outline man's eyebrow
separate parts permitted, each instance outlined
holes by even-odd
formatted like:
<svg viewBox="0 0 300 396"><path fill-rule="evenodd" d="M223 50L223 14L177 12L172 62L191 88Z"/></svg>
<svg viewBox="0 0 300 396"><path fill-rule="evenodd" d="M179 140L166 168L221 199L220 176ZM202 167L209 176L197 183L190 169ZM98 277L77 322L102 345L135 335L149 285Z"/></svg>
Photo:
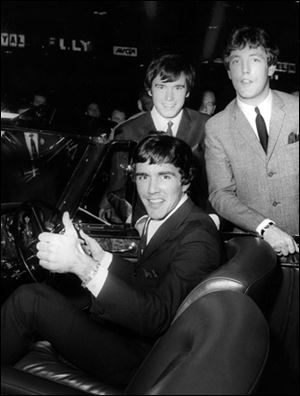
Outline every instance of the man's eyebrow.
<svg viewBox="0 0 300 396"><path fill-rule="evenodd" d="M175 173L171 171L163 171L161 172L157 173L160 175L175 175Z"/></svg>
<svg viewBox="0 0 300 396"><path fill-rule="evenodd" d="M139 176L142 175L147 175L147 173L143 172L135 172L134 174Z"/></svg>
<svg viewBox="0 0 300 396"><path fill-rule="evenodd" d="M159 176L164 175L175 175L175 173L171 171L160 171L162 172L158 172L158 174ZM142 176L146 175L150 175L148 173L144 172L135 172L135 176L139 176L144 175Z"/></svg>

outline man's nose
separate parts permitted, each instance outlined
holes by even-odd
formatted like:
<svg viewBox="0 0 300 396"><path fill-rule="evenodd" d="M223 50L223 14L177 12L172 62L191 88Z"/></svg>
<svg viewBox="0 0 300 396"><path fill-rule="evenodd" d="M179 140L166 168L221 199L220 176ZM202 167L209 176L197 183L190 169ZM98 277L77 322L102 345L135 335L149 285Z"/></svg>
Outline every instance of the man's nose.
<svg viewBox="0 0 300 396"><path fill-rule="evenodd" d="M159 189L159 182L157 178L151 178L149 181L148 188L148 192L152 194L158 191Z"/></svg>
<svg viewBox="0 0 300 396"><path fill-rule="evenodd" d="M174 90L170 87L168 87L166 91L165 99L168 101L172 101L174 96L173 91Z"/></svg>
<svg viewBox="0 0 300 396"><path fill-rule="evenodd" d="M242 72L245 73L249 73L250 69L250 64L248 60L243 60L242 63Z"/></svg>

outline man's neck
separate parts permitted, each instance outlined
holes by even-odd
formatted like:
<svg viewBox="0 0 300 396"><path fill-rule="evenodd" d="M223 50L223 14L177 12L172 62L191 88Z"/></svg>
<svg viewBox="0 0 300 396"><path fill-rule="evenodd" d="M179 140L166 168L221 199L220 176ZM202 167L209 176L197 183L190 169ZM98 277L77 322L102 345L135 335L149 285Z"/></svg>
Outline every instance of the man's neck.
<svg viewBox="0 0 300 396"><path fill-rule="evenodd" d="M247 105L254 106L259 106L262 102L266 100L266 98L270 95L271 91L269 87L269 85L267 85L267 86L263 92L259 95L253 98L248 98L242 97L237 94L237 100Z"/></svg>

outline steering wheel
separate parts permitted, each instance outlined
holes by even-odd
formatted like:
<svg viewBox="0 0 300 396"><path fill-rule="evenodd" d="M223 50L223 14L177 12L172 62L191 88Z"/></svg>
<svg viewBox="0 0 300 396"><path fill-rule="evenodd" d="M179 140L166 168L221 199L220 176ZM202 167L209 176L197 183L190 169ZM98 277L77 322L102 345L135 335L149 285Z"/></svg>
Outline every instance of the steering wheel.
<svg viewBox="0 0 300 396"><path fill-rule="evenodd" d="M38 235L42 232L46 231L51 232L60 232L63 228L60 211L56 208L44 202L31 200L23 202L17 209L14 216L13 227L13 234L14 236L16 249L20 260L20 264L34 282L40 282L54 275L49 271L43 268L39 264L39 260L36 256L37 251L36 246L38 239Z"/></svg>

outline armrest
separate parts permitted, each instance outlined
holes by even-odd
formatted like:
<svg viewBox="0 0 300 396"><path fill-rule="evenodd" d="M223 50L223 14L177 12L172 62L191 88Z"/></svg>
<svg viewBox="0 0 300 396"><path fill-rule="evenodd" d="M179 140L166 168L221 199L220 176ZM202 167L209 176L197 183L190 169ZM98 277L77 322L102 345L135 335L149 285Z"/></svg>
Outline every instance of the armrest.
<svg viewBox="0 0 300 396"><path fill-rule="evenodd" d="M49 380L36 376L24 371L21 371L15 368L7 366L3 366L5 367L1 367L1 395L43 395L47 394L52 395L86 395L89 394L80 390L65 386Z"/></svg>

